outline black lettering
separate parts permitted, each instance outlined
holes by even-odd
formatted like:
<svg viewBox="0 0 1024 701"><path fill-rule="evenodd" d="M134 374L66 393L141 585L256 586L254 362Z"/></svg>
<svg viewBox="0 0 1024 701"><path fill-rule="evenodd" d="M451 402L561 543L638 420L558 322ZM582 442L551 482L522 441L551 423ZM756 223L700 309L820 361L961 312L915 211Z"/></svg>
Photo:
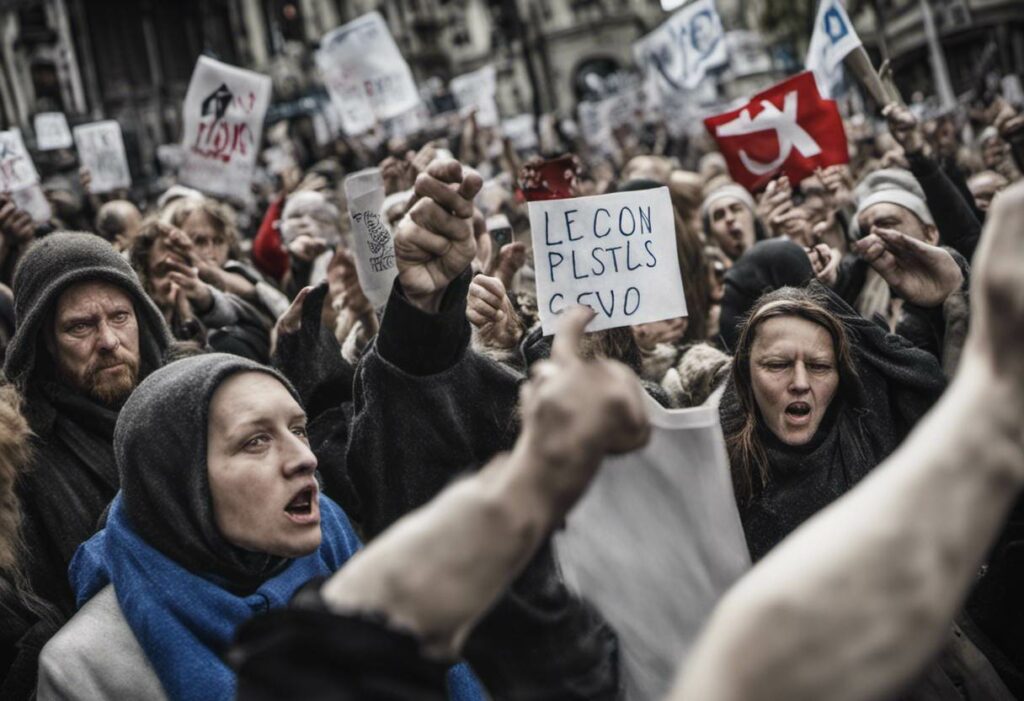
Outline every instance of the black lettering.
<svg viewBox="0 0 1024 701"><path fill-rule="evenodd" d="M564 262L564 256L557 252L549 251L548 254L549 269L551 282L554 282L554 274L555 268L563 262ZM557 257L557 262L553 262L553 257Z"/></svg>
<svg viewBox="0 0 1024 701"><path fill-rule="evenodd" d="M589 275L580 275L577 269L576 258L576 251L571 251L571 263L574 279L584 279L589 278Z"/></svg>
<svg viewBox="0 0 1024 701"><path fill-rule="evenodd" d="M624 300L623 309L624 313L628 316L635 314L639 308L640 304L640 291L635 287L629 287L626 291ZM629 308L630 304L630 296L633 292L635 303L631 311Z"/></svg>
<svg viewBox="0 0 1024 701"><path fill-rule="evenodd" d="M645 233L644 229L646 223L646 233L652 233L652 228L651 223L652 217L650 204L646 208L646 217L644 208L638 206L638 212L640 220L640 226L641 234Z"/></svg>
<svg viewBox="0 0 1024 701"><path fill-rule="evenodd" d="M564 213L566 228L567 236L570 241L577 241L583 239L582 235L577 237L573 237L571 229L571 224L575 222L570 216L574 214L579 210L573 209L574 210L569 210Z"/></svg>
<svg viewBox="0 0 1024 701"><path fill-rule="evenodd" d="M599 258L598 253L602 252L604 249L597 247L591 250L591 255L592 259L600 266L600 271L593 267L591 271L593 275L598 276L602 275L606 271L606 267L603 261Z"/></svg>
<svg viewBox="0 0 1024 701"><path fill-rule="evenodd" d="M607 215L610 221L610 211L602 207L596 210L594 216L594 234L596 238L602 238L608 236L611 232L610 222L607 229L604 233L598 233L597 229L598 225L597 221L599 213L603 212Z"/></svg>
<svg viewBox="0 0 1024 701"><path fill-rule="evenodd" d="M626 267L628 271L632 271L640 268L643 265L639 264L634 266L630 264L631 256L631 242L627 241L626 248Z"/></svg>
<svg viewBox="0 0 1024 701"><path fill-rule="evenodd" d="M549 301L549 310L551 313L556 315L561 313L565 309L562 307L557 310L554 307L556 300L560 301L564 299L563 293L556 293L552 295Z"/></svg>
<svg viewBox="0 0 1024 701"><path fill-rule="evenodd" d="M595 295L602 310L606 316L611 317L615 308L615 291L611 289L610 294L611 298L610 303L610 307L605 307L602 297L600 292L595 292Z"/></svg>
<svg viewBox="0 0 1024 701"><path fill-rule="evenodd" d="M631 211L628 207L624 207L620 210L619 217L619 227L620 233L624 236L631 236L636 230L636 219ZM631 227L629 231L627 232L624 227L624 221L623 214L628 214L630 219Z"/></svg>
<svg viewBox="0 0 1024 701"><path fill-rule="evenodd" d="M653 241L651 239L647 239L644 243L645 248L650 258L650 261L647 265L647 267L652 268L657 266L657 260L655 255L652 249L652 245Z"/></svg>
<svg viewBox="0 0 1024 701"><path fill-rule="evenodd" d="M560 241L552 242L549 238L549 212L545 210L544 215L545 242L548 246L557 245L563 243Z"/></svg>
<svg viewBox="0 0 1024 701"><path fill-rule="evenodd" d="M615 272L619 272L619 268L616 254L615 251L621 250L622 246L616 246L612 247L609 247L604 250L612 254L613 266Z"/></svg>

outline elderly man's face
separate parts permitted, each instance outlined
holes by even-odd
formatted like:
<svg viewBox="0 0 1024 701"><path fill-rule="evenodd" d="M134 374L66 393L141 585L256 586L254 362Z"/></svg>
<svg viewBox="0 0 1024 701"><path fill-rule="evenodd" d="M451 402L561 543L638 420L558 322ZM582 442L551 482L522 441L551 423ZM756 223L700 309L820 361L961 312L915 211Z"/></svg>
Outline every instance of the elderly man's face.
<svg viewBox="0 0 1024 701"><path fill-rule="evenodd" d="M753 212L739 199L732 197L721 197L711 203L708 212L711 231L718 246L730 259L735 260L746 250L754 245L756 237Z"/></svg>
<svg viewBox="0 0 1024 701"><path fill-rule="evenodd" d="M896 230L906 235L933 245L938 244L938 235L937 230L934 226L926 225L911 211L899 205L886 202L880 202L868 208L859 215L857 220L862 237L872 233L872 229L881 228Z"/></svg>
<svg viewBox="0 0 1024 701"><path fill-rule="evenodd" d="M72 286L63 292L57 302L49 344L59 375L75 389L106 406L120 407L137 384L140 364L138 322L130 296L118 286L101 281L86 281Z"/></svg>
<svg viewBox="0 0 1024 701"><path fill-rule="evenodd" d="M207 449L208 475L216 525L227 541L246 550L284 557L297 557L314 552L321 542L319 495L315 472L318 463L308 444L305 412L283 385L272 376L258 372L247 372L232 376L218 387L209 406Z"/></svg>

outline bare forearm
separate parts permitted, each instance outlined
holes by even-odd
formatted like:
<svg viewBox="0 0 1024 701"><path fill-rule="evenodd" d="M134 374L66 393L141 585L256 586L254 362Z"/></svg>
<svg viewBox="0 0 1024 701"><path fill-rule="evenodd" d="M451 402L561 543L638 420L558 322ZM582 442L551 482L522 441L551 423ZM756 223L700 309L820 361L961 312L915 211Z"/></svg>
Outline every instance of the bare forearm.
<svg viewBox="0 0 1024 701"><path fill-rule="evenodd" d="M908 681L939 645L983 557L1020 488L1022 471L1018 412L1010 390L995 382L984 368L968 364L940 402L899 449L861 485L799 529L730 592L714 614L673 693L672 699L866 699L883 697Z"/></svg>
<svg viewBox="0 0 1024 701"><path fill-rule="evenodd" d="M351 561L323 587L323 597L337 611L367 611L385 614L391 624L412 630L423 639L425 652L442 658L454 656L471 627L522 570L563 512L558 505L565 501L548 492L536 473L544 467L521 446L514 453L496 458L480 472L449 487L431 502L400 520Z"/></svg>

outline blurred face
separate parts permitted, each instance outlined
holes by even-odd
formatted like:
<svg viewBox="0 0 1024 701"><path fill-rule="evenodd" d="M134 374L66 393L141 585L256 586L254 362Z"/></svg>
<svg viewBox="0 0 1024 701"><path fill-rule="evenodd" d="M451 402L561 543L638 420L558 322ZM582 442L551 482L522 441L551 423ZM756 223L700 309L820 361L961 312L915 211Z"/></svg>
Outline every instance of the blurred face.
<svg viewBox="0 0 1024 701"><path fill-rule="evenodd" d="M59 374L73 388L105 406L120 407L136 386L140 365L138 325L130 295L117 286L106 282L88 281L73 285L63 292L57 301L51 337L48 344Z"/></svg>
<svg viewBox="0 0 1024 701"><path fill-rule="evenodd" d="M933 245L937 244L938 240L937 230L934 226L926 225L911 211L899 205L885 202L880 202L868 208L858 216L858 224L863 237L871 233L873 228L884 228L896 230L906 235Z"/></svg>
<svg viewBox="0 0 1024 701"><path fill-rule="evenodd" d="M839 378L831 336L822 326L798 317L787 316L769 319L758 326L751 350L750 367L754 396L763 421L776 437L787 445L796 446L807 444L815 434L838 388Z"/></svg>
<svg viewBox="0 0 1024 701"><path fill-rule="evenodd" d="M735 260L746 250L753 246L755 239L754 215L748 207L737 198L729 197L721 197L713 202L708 210L711 230L716 242L721 249L730 259Z"/></svg>
<svg viewBox="0 0 1024 701"><path fill-rule="evenodd" d="M197 210L192 212L182 225L182 229L188 236L193 244L193 251L197 256L207 262L220 267L229 259L229 243L226 235L218 223L203 211Z"/></svg>
<svg viewBox="0 0 1024 701"><path fill-rule="evenodd" d="M217 527L228 542L244 549L284 557L298 557L311 553L319 547L321 539L318 485L314 477L317 461L308 445L305 412L278 380L264 373L248 372L232 376L218 387L210 403L207 449L208 476Z"/></svg>
<svg viewBox="0 0 1024 701"><path fill-rule="evenodd" d="M290 242L303 235L321 239L330 245L339 244L341 237L337 212L323 197L314 193L301 193L293 198L286 207L280 225L282 235L286 242Z"/></svg>
<svg viewBox="0 0 1024 701"><path fill-rule="evenodd" d="M972 177L968 182L968 187L975 201L977 208L983 212L987 211L994 196L1006 187L1008 183L1005 177L997 173L991 172L985 172Z"/></svg>

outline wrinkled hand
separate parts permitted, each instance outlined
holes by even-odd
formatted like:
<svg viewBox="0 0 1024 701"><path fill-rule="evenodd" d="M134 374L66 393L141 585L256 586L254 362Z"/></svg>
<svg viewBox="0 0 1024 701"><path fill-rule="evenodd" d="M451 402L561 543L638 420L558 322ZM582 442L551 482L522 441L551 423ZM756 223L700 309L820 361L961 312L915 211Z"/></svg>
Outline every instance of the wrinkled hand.
<svg viewBox="0 0 1024 701"><path fill-rule="evenodd" d="M189 266L179 260L174 256L166 256L161 263L169 272L168 276L179 289L179 295L184 294L191 304L193 308L201 314L209 310L213 304L213 295L208 285L199 278L199 268Z"/></svg>
<svg viewBox="0 0 1024 701"><path fill-rule="evenodd" d="M657 345L663 343L674 344L681 340L688 326L688 317L680 317L679 318L641 324L631 326L632 332L638 346L644 350L651 350Z"/></svg>
<svg viewBox="0 0 1024 701"><path fill-rule="evenodd" d="M515 275L526 263L526 245L521 242L513 242L504 245L490 263L485 270L486 275L498 278L506 289L510 289Z"/></svg>
<svg viewBox="0 0 1024 701"><path fill-rule="evenodd" d="M0 236L15 243L25 243L33 237L35 229L31 215L27 212L18 208L14 202L4 197L0 197Z"/></svg>
<svg viewBox="0 0 1024 701"><path fill-rule="evenodd" d="M367 316L374 316L374 308L363 291L360 284L353 254L345 249L339 248L328 265L327 276L329 292L333 305L337 311L346 310L359 318Z"/></svg>
<svg viewBox="0 0 1024 701"><path fill-rule="evenodd" d="M306 262L311 262L327 250L327 243L321 238L307 234L301 234L289 243L287 247L290 254L300 260Z"/></svg>
<svg viewBox="0 0 1024 701"><path fill-rule="evenodd" d="M853 185L852 174L849 167L844 164L839 164L816 169L816 173L830 195L831 200L830 205L834 208L841 208L851 204L853 197Z"/></svg>
<svg viewBox="0 0 1024 701"><path fill-rule="evenodd" d="M398 225L395 236L395 249L399 280L406 295L413 304L427 312L437 312L443 294L449 283L467 269L476 253L473 225L473 199L482 186L482 180L476 172L465 170L456 160L437 160L416 179L415 194L418 199Z"/></svg>
<svg viewBox="0 0 1024 701"><path fill-rule="evenodd" d="M549 359L532 365L530 380L522 386L520 395L523 426L521 440L538 460L558 468L550 471L552 480L575 479L573 467L595 470L605 455L629 452L646 444L650 431L642 388L635 374L622 363L604 358L583 360L578 349L586 326L595 314L587 308L574 307L563 313Z"/></svg>
<svg viewBox="0 0 1024 701"><path fill-rule="evenodd" d="M1024 401L1021 390L1024 385L1024 354L1021 349L1024 336L1024 267L1024 230L1020 224L1024 219L1024 180L1011 186L993 200L973 263L970 297L971 301L971 326L962 359L967 360L976 358L983 361L999 376L1012 382L1019 401ZM1009 414L1019 434L1019 413L1008 407Z"/></svg>
<svg viewBox="0 0 1024 701"><path fill-rule="evenodd" d="M950 253L942 248L928 244L891 229L874 228L871 234L856 242L854 248L886 281L895 292L908 302L923 307L935 307L940 305L963 284L963 274Z"/></svg>
<svg viewBox="0 0 1024 701"><path fill-rule="evenodd" d="M486 346L494 348L507 349L514 347L523 336L523 328L513 307L506 293L506 289L499 279L482 275L476 275L471 283L468 294L466 313L467 318L476 330L478 339Z"/></svg>
<svg viewBox="0 0 1024 701"><path fill-rule="evenodd" d="M835 286L838 276L838 269L841 258L840 251L830 248L826 243L819 243L811 247L804 248L809 258L816 277L823 284L831 288Z"/></svg>
<svg viewBox="0 0 1024 701"><path fill-rule="evenodd" d="M896 141L903 149L906 154L914 154L922 152L925 147L925 138L919 122L909 108L895 103L891 103L883 108L882 114L887 120L890 132Z"/></svg>
<svg viewBox="0 0 1024 701"><path fill-rule="evenodd" d="M278 319L273 329L272 337L275 341L283 335L297 333L301 328L301 324L304 301L313 288L308 286L303 288L298 292L286 311Z"/></svg>

